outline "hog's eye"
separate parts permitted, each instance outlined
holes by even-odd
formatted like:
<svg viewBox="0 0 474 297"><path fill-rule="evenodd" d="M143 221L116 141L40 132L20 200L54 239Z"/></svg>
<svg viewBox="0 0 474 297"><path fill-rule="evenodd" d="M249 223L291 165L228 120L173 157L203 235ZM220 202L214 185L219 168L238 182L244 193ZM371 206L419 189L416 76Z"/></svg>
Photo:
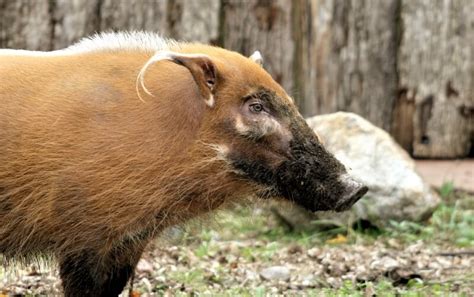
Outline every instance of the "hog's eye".
<svg viewBox="0 0 474 297"><path fill-rule="evenodd" d="M256 113L256 114L260 113L264 111L264 108L262 104L260 103L253 103L249 105L249 108L252 113Z"/></svg>

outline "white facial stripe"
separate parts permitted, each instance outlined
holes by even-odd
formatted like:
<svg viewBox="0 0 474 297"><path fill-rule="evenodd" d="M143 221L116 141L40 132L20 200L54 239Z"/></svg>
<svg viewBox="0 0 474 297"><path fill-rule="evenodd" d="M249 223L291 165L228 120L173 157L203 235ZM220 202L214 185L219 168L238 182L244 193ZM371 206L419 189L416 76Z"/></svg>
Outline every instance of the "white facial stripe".
<svg viewBox="0 0 474 297"><path fill-rule="evenodd" d="M216 152L216 156L218 160L222 160L225 161L227 160L227 156L229 153L229 149L227 145L221 144L211 144L212 149Z"/></svg>
<svg viewBox="0 0 474 297"><path fill-rule="evenodd" d="M269 117L264 118L255 123L255 127L246 125L242 119L239 114L235 120L235 128L238 133L243 136L248 136L254 134L260 135L260 137L276 133L283 135L285 135L288 133L283 128L279 122L273 118Z"/></svg>
<svg viewBox="0 0 474 297"><path fill-rule="evenodd" d="M264 135L271 134L281 130L281 126L279 122L272 118L268 118L264 120L261 127L263 134Z"/></svg>
<svg viewBox="0 0 474 297"><path fill-rule="evenodd" d="M235 122L235 128L239 134L243 135L247 135L250 130L250 128L246 125L243 123L242 119L239 114L239 116L236 117Z"/></svg>

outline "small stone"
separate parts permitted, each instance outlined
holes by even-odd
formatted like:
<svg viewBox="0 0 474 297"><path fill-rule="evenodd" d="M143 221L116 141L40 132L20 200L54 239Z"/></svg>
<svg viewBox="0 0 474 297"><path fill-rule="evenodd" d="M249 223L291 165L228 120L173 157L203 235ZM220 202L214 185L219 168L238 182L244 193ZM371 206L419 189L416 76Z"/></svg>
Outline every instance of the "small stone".
<svg viewBox="0 0 474 297"><path fill-rule="evenodd" d="M384 271L387 271L392 270L399 267L399 263L395 259L388 257L383 257L381 258L376 260L371 263L370 268L373 269L380 269Z"/></svg>
<svg viewBox="0 0 474 297"><path fill-rule="evenodd" d="M290 278L290 271L287 267L281 266L275 266L267 268L266 268L261 271L260 274L261 277L266 280L275 280L288 281Z"/></svg>
<svg viewBox="0 0 474 297"><path fill-rule="evenodd" d="M253 271L249 270L245 270L245 276L247 280L249 280L253 281L257 279L258 278L258 274Z"/></svg>
<svg viewBox="0 0 474 297"><path fill-rule="evenodd" d="M337 288L341 287L342 283L340 279L339 278L329 277L326 280L326 282L333 288Z"/></svg>
<svg viewBox="0 0 474 297"><path fill-rule="evenodd" d="M147 273L151 274L152 273L154 269L152 264L146 260L145 259L141 259L138 263L136 269L138 273Z"/></svg>
<svg viewBox="0 0 474 297"><path fill-rule="evenodd" d="M311 258L315 258L319 256L320 252L321 251L317 248L312 248L307 251L307 255Z"/></svg>
<svg viewBox="0 0 474 297"><path fill-rule="evenodd" d="M145 288L147 292L152 292L152 286L150 282L147 278L144 278L140 280L140 282Z"/></svg>
<svg viewBox="0 0 474 297"><path fill-rule="evenodd" d="M314 284L314 276L312 275L307 275L303 277L302 280L301 284L303 287L307 287L315 285Z"/></svg>

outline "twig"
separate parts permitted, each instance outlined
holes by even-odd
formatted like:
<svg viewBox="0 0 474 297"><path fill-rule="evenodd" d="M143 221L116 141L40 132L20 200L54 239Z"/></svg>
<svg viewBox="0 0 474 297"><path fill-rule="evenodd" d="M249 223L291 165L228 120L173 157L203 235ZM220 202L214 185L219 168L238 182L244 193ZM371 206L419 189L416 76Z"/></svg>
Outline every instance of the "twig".
<svg viewBox="0 0 474 297"><path fill-rule="evenodd" d="M437 254L437 255L442 256L462 256L466 255L469 256L474 255L474 251L461 251L457 252L442 252Z"/></svg>
<svg viewBox="0 0 474 297"><path fill-rule="evenodd" d="M134 270L131 276L130 281L130 286L129 297L133 297L134 295L133 289L134 287L135 274L135 270Z"/></svg>

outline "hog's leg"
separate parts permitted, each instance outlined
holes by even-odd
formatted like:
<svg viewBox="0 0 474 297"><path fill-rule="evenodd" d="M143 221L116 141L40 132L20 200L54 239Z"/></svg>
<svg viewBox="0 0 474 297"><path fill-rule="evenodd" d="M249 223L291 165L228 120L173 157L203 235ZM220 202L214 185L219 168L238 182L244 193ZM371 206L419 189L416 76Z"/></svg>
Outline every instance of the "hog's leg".
<svg viewBox="0 0 474 297"><path fill-rule="evenodd" d="M92 252L87 251L74 255L63 257L60 261L60 275L63 283L64 293L66 297L86 296L118 296L123 290L132 275L143 250L145 245L142 243L137 244L130 241L111 251L108 255L99 257Z"/></svg>
<svg viewBox="0 0 474 297"><path fill-rule="evenodd" d="M60 259L60 274L65 297L87 296L91 296L95 293L97 285L96 282L96 278L92 271L91 258L91 252L83 252L72 255L65 256Z"/></svg>

